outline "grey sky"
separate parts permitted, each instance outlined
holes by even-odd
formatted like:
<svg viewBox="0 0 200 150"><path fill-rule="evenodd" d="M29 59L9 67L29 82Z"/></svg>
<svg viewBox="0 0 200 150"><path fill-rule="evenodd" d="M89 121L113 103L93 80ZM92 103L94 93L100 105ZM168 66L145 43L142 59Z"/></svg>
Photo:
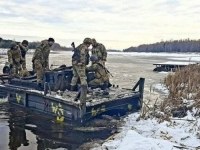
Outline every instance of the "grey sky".
<svg viewBox="0 0 200 150"><path fill-rule="evenodd" d="M25 38L35 41L50 37L55 37L56 42L69 47L72 41L78 44L86 37L96 38L99 42L103 43L107 48L122 49L132 46L136 46L140 44L146 44L156 42L163 40L192 38L190 39L199 39L200 31L199 32L200 22L200 0L140 0L95 0L91 1L81 0L34 0L30 1L24 0L0 0L0 37L19 40L23 40Z"/></svg>

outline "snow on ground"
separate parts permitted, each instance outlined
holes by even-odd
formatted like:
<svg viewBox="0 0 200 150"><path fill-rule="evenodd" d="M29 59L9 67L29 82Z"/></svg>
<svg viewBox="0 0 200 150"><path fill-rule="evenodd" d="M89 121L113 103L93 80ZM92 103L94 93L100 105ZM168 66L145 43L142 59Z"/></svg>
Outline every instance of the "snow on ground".
<svg viewBox="0 0 200 150"><path fill-rule="evenodd" d="M125 123L124 124L121 128L122 131L114 137L114 140L110 140L104 143L101 147L101 149L116 150L169 150L173 149L174 150L179 149L175 146L182 147L184 147L192 150L198 147L200 148L200 127L199 129L200 123L200 119L195 119L189 111L186 117L179 120L178 118L172 118L172 122L164 122L159 124L157 120L153 119L144 120L136 121L139 115L139 113L130 114L129 116L124 119ZM187 121L187 119L191 119L195 121Z"/></svg>
<svg viewBox="0 0 200 150"><path fill-rule="evenodd" d="M177 150L184 149L195 150L200 149L200 117L195 117L194 115L198 110L193 108L192 112L187 111L187 115L183 118L175 118L171 117L171 122L166 121L159 123L158 119L148 119L146 120L140 119L140 121L136 121L140 114L138 113L131 114L124 118L121 126L118 131L121 131L100 146L102 147L98 147L91 149L94 150L150 150ZM161 84L156 84L152 87L168 95L168 90Z"/></svg>
<svg viewBox="0 0 200 150"><path fill-rule="evenodd" d="M169 92L167 88L165 87L160 83L158 84L153 85L153 87L154 89L159 91L160 92L165 93L163 94L168 94Z"/></svg>
<svg viewBox="0 0 200 150"><path fill-rule="evenodd" d="M137 133L136 131L132 130L127 130L129 131L122 133L125 135L122 135L122 139L119 139L114 142L109 142L103 145L103 148L111 150L111 149L116 150L149 150L153 149L154 150L167 149L171 149L173 146L173 144L167 141L163 140L155 139L151 138L147 138Z"/></svg>
<svg viewBox="0 0 200 150"><path fill-rule="evenodd" d="M160 72L157 73L165 74L169 74L169 72L162 71Z"/></svg>

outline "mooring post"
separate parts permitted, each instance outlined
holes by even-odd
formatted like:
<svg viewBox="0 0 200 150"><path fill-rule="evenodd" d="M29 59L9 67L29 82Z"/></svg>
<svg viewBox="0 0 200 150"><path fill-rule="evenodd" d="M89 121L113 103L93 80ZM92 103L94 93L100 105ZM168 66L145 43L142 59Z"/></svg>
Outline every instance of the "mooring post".
<svg viewBox="0 0 200 150"><path fill-rule="evenodd" d="M139 83L139 88L141 103L143 101L143 97L144 89L145 78L140 78Z"/></svg>
<svg viewBox="0 0 200 150"><path fill-rule="evenodd" d="M86 113L86 103L87 89L87 85L81 85L80 96L80 115L81 121L83 121L85 113Z"/></svg>

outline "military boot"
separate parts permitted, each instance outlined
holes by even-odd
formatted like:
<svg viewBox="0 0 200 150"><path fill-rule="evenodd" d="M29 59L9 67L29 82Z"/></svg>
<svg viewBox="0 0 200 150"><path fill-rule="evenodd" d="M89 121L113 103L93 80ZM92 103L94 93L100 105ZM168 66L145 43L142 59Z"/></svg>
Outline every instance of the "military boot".
<svg viewBox="0 0 200 150"><path fill-rule="evenodd" d="M101 85L101 90L106 90L108 87L108 83L103 83L105 84Z"/></svg>
<svg viewBox="0 0 200 150"><path fill-rule="evenodd" d="M73 86L71 84L70 91L77 91L77 86L75 86L77 85Z"/></svg>

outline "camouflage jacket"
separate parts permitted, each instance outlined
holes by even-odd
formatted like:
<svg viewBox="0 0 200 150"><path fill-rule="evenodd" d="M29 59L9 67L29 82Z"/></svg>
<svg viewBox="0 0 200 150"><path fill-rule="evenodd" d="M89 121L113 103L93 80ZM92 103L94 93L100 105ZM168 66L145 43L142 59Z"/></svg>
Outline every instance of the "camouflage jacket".
<svg viewBox="0 0 200 150"><path fill-rule="evenodd" d="M26 47L22 45L18 46L20 47L22 57L25 58L25 56L28 50L28 46Z"/></svg>
<svg viewBox="0 0 200 150"><path fill-rule="evenodd" d="M49 59L50 47L47 40L43 40L41 43L36 46L36 49L33 56L32 61L33 62L37 60L38 61L44 66L42 67L49 67Z"/></svg>
<svg viewBox="0 0 200 150"><path fill-rule="evenodd" d="M8 62L13 65L13 64L20 63L22 59L21 53L20 49L15 50L9 49L7 52L8 58Z"/></svg>
<svg viewBox="0 0 200 150"><path fill-rule="evenodd" d="M107 58L107 52L105 46L103 44L97 43L97 45L96 46L92 48L92 55L96 55L98 58L98 60L106 60Z"/></svg>
<svg viewBox="0 0 200 150"><path fill-rule="evenodd" d="M106 71L105 68L103 68L99 63L95 63L93 64L89 67L86 68L87 73L88 72L92 72L91 71L95 72L95 78L100 79L100 78L104 78L108 80L109 80L109 75Z"/></svg>
<svg viewBox="0 0 200 150"><path fill-rule="evenodd" d="M78 60L76 60L72 58L72 63L76 65L78 63L83 63L81 64L86 65L87 58L89 54L89 51L87 46L83 43L84 44L80 44L76 49L79 51L79 55L78 58L79 56Z"/></svg>

